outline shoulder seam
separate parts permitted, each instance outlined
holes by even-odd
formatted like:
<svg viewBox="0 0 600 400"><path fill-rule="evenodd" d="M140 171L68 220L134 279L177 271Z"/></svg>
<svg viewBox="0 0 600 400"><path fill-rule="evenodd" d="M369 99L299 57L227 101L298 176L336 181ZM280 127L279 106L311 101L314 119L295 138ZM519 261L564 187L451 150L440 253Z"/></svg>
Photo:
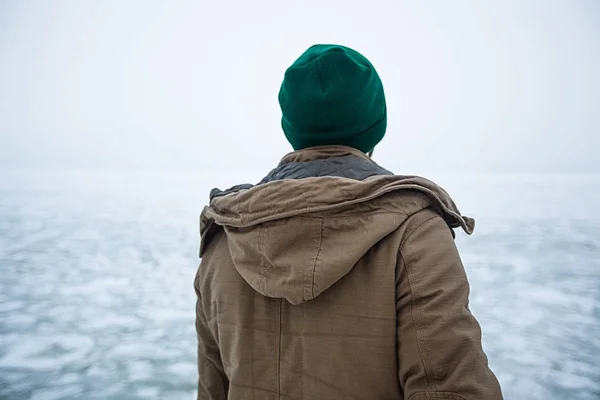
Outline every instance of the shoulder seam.
<svg viewBox="0 0 600 400"><path fill-rule="evenodd" d="M401 242L399 247L399 251L401 251L402 247L405 243L412 235L414 233L425 224L430 221L437 218L442 218L441 216L436 213L436 214L426 219L413 228L404 235L404 237Z"/></svg>

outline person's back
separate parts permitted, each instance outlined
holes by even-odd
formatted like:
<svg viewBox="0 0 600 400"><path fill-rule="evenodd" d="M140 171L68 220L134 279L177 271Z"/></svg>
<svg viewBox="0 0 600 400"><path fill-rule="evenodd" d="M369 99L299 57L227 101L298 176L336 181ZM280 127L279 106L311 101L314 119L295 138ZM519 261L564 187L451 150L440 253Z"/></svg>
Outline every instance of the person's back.
<svg viewBox="0 0 600 400"><path fill-rule="evenodd" d="M282 127L296 152L290 154L257 185L241 185L226 191L214 190L201 218L201 262L194 285L198 296L196 326L198 333L199 399L502 399L500 388L482 349L480 327L468 309L468 283L454 242L452 229L460 227L471 234L474 221L462 216L446 192L423 178L397 176L375 164L367 155L386 133L386 111L383 87L372 65L358 53L342 46L313 46L288 69L279 97L283 113Z"/></svg>

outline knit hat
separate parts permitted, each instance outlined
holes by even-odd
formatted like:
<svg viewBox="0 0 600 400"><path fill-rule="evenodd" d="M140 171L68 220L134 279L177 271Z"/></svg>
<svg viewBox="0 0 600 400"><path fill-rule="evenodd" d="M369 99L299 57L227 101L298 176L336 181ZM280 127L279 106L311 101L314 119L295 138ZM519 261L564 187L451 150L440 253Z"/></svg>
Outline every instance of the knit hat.
<svg viewBox="0 0 600 400"><path fill-rule="evenodd" d="M386 102L382 83L374 67L366 58L356 51L346 47L337 45L313 45L287 69L279 94L279 101L282 112L282 126L287 139L295 150L322 145L346 145L360 150L366 153L372 150L384 136L387 124Z"/></svg>

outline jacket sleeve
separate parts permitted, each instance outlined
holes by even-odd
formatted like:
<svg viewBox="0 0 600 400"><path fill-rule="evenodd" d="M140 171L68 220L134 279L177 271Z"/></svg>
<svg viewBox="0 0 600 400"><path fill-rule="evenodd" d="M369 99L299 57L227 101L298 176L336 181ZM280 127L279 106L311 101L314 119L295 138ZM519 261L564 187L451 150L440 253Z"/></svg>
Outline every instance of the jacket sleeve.
<svg viewBox="0 0 600 400"><path fill-rule="evenodd" d="M197 296L196 309L196 327L198 343L198 371L199 375L198 386L198 400L226 400L228 391L228 380L224 371L217 342L212 333L209 327L206 314L204 310L198 276L194 283L194 288Z"/></svg>
<svg viewBox="0 0 600 400"><path fill-rule="evenodd" d="M501 389L495 376L488 366L488 361L481 344L481 329L468 307L469 284L450 230L442 218L432 210L425 210L410 218L399 252L396 299L397 315L397 344L399 368L399 381L407 400L443 399L448 400L493 400L502 399Z"/></svg>

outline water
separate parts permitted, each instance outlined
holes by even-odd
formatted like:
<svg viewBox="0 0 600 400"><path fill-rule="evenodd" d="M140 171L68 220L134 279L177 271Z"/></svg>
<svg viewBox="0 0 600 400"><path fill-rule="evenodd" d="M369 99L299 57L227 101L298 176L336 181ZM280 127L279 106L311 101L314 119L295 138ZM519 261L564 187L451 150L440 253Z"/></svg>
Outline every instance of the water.
<svg viewBox="0 0 600 400"><path fill-rule="evenodd" d="M226 186L237 182L233 175L216 176L198 171L129 172L125 171L55 172L0 172L0 399L20 400L85 399L194 399L196 381L193 278L198 261L198 215L212 185ZM471 282L471 308L483 326L485 350L509 400L532 399L600 399L600 210L600 177L590 176L527 176L463 177L433 176L454 195L462 211L478 220L475 233L471 238L459 233L457 241ZM247 180L256 181L259 176L254 174Z"/></svg>

